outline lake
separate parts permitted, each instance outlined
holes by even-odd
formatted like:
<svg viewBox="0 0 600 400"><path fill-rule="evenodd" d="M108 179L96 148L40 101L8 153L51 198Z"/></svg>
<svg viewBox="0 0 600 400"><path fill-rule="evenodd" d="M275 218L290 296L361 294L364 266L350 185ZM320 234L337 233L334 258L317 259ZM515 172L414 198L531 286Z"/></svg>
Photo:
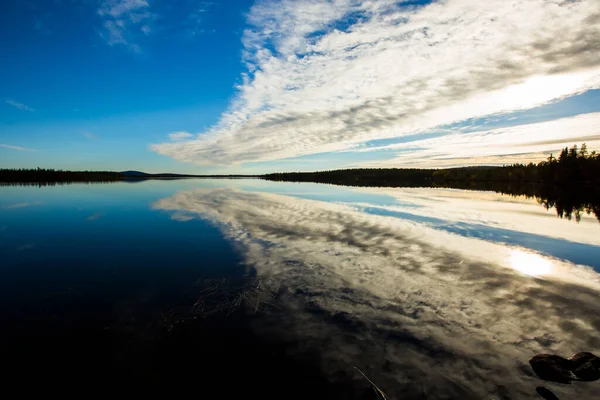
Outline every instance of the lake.
<svg viewBox="0 0 600 400"><path fill-rule="evenodd" d="M250 179L226 180L193 179L54 186L0 186L0 340L5 382L50 382L54 385L83 386L82 393L125 384L147 389L192 387L200 397L239 398L278 398L377 399L382 390L389 399L435 398L494 399L539 398L535 388L545 385L561 399L596 398L599 382L564 385L543 382L532 373L528 360L539 352L567 356L582 351L600 352L600 222L592 215L582 214L580 222L557 217L555 209L546 209L534 199L481 191L423 188L358 188L306 183L281 183Z"/></svg>

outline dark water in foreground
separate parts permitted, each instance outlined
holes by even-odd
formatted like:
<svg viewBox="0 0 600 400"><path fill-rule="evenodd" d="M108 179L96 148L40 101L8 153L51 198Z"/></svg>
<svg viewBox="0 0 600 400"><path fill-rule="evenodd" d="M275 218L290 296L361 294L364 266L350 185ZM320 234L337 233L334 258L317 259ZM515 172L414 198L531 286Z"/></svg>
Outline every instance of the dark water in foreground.
<svg viewBox="0 0 600 400"><path fill-rule="evenodd" d="M129 385L141 390L193 388L197 396L212 398L345 398L376 399L376 393L359 369L391 399L431 398L488 399L538 398L535 388L544 385L562 399L594 399L600 392L599 381L569 385L545 384L532 374L527 362L534 354L547 352L567 356L580 351L600 352L600 222L585 214L579 223L558 218L533 200L492 193L443 189L402 189L348 188L325 185L276 183L256 180L188 180L47 187L0 187L0 359L3 363L2 383L40 387L82 387L83 393Z"/></svg>

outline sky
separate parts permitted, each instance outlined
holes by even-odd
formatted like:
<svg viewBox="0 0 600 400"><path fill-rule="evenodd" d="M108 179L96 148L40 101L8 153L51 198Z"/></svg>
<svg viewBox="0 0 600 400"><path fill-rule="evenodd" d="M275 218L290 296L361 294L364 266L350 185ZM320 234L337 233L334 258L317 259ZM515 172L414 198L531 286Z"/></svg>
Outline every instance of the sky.
<svg viewBox="0 0 600 400"><path fill-rule="evenodd" d="M3 0L0 7L0 168L36 167L84 170L140 170L150 172L212 173L256 173L362 167L446 167L539 161L569 145L586 143L589 149L600 150L600 3L596 0L409 0L405 1L377 0Z"/></svg>

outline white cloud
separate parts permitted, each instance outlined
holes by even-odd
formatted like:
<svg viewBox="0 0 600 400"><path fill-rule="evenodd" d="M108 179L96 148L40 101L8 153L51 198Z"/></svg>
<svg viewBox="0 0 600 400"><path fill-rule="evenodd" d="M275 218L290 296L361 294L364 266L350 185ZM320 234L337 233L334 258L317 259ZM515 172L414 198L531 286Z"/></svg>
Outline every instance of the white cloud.
<svg viewBox="0 0 600 400"><path fill-rule="evenodd" d="M22 103L17 102L13 100L6 100L6 103L20 110L25 111L33 112L36 111L32 108Z"/></svg>
<svg viewBox="0 0 600 400"><path fill-rule="evenodd" d="M135 38L141 34L146 35L151 34L151 28L148 24L155 18L154 14L148 11L150 4L145 0L106 0L101 3L98 13L103 19L103 26L104 30L102 35L110 46L119 45L123 45L127 47L132 51L137 52L141 51L140 47L134 42Z"/></svg>
<svg viewBox="0 0 600 400"><path fill-rule="evenodd" d="M0 147L14 150L21 151L36 151L36 150L28 148L17 146L5 144L0 144Z"/></svg>
<svg viewBox="0 0 600 400"><path fill-rule="evenodd" d="M392 150L403 150L395 159L366 163L361 166L379 167L386 166L401 166L450 167L467 164L475 165L480 164L509 164L517 162L538 162L546 158L548 153L552 152L556 154L559 149L576 144L586 143L589 150L600 150L600 113L591 113L544 122L465 133L458 132L441 137L360 150L358 151L369 151L385 149Z"/></svg>
<svg viewBox="0 0 600 400"><path fill-rule="evenodd" d="M195 136L187 132L175 132L168 135L170 140L177 141L193 138L191 137Z"/></svg>
<svg viewBox="0 0 600 400"><path fill-rule="evenodd" d="M600 40L600 3L594 0L571 2L555 0L450 0L421 7L404 7L395 0L362 1L350 0L317 1L313 0L264 1L260 1L251 9L248 19L251 26L244 34L244 60L249 68L235 100L216 126L194 139L151 146L157 152L188 163L224 165L273 160L302 155L350 149L367 140L395 137L474 117L532 107L600 86Z"/></svg>

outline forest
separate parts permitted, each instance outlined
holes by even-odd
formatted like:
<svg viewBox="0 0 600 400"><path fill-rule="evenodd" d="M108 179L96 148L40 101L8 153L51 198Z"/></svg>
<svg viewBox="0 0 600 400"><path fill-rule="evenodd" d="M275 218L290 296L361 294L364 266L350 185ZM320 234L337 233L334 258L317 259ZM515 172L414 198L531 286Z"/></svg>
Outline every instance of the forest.
<svg viewBox="0 0 600 400"><path fill-rule="evenodd" d="M49 169L36 168L34 169L0 169L0 182L4 183L35 184L48 184L80 182L112 182L120 180L124 178L122 173L106 171L69 171Z"/></svg>
<svg viewBox="0 0 600 400"><path fill-rule="evenodd" d="M49 186L76 183L105 183L121 181L136 182L155 179L168 180L194 178L225 178L232 179L257 177L259 176L241 175L195 175L185 174L163 173L153 174L136 171L113 172L109 171L69 171L50 169L35 168L33 169L0 169L0 186Z"/></svg>
<svg viewBox="0 0 600 400"><path fill-rule="evenodd" d="M556 158L552 153L547 159L535 164L516 164L496 167L491 166L468 167L444 169L351 169L316 172L281 173L264 175L265 179L276 181L305 182L325 183L352 186L389 187L439 187L476 190L490 190L509 195L533 197L546 208L555 208L558 216L579 221L583 213L594 214L600 222L600 154L594 151L588 152L587 147L584 143L580 148L576 145L562 150Z"/></svg>
<svg viewBox="0 0 600 400"><path fill-rule="evenodd" d="M475 182L503 182L507 183L524 182L547 184L567 185L585 183L591 184L600 182L600 154L588 151L584 143L579 150L577 145L562 150L558 158L552 154L545 160L538 163L520 164L501 166L488 166L466 167L443 169L401 169L397 168L375 169L352 169L312 172L275 173L264 175L265 179L276 181L309 182L327 183L354 186L396 186L400 187L442 185L455 183L460 184Z"/></svg>

